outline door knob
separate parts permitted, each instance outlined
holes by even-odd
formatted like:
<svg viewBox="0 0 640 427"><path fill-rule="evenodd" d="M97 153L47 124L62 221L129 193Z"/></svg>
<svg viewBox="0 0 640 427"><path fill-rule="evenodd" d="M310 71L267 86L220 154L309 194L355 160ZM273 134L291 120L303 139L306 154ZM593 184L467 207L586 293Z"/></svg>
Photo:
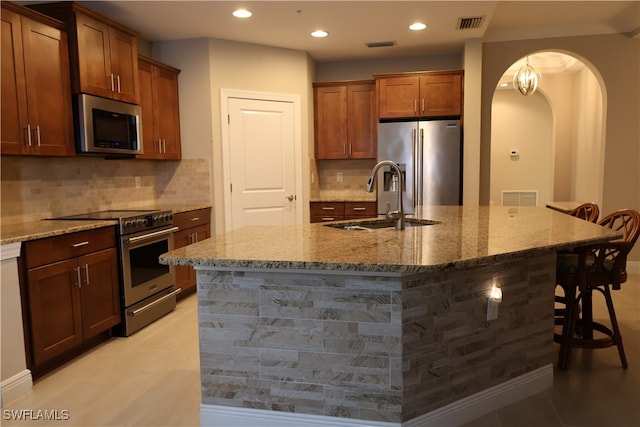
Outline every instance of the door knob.
<svg viewBox="0 0 640 427"><path fill-rule="evenodd" d="M286 196L286 197L288 201L292 201L296 199L296 196L294 195L288 195L290 196Z"/></svg>

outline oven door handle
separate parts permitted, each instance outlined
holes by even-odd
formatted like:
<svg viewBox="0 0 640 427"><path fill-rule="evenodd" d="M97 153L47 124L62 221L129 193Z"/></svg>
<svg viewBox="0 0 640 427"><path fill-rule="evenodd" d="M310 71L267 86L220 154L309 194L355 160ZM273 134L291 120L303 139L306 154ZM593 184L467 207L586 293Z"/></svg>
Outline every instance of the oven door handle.
<svg viewBox="0 0 640 427"><path fill-rule="evenodd" d="M134 317L143 312L162 302L175 296L181 293L182 289L179 288L166 295L144 306L137 309L131 311L127 310L127 316Z"/></svg>
<svg viewBox="0 0 640 427"><path fill-rule="evenodd" d="M164 230L154 232L139 236L124 239L125 243L129 244L153 238L160 236L167 235L179 230L179 227L171 227L171 228Z"/></svg>

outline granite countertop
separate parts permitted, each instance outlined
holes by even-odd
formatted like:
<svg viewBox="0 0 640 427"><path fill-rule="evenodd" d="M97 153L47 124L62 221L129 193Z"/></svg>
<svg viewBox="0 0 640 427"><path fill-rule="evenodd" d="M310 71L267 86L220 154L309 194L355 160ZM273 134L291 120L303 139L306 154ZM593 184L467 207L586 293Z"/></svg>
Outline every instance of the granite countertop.
<svg viewBox="0 0 640 427"><path fill-rule="evenodd" d="M566 249L580 245L611 240L621 236L608 229L544 207L478 207L437 206L424 208L416 217L438 221L439 224L420 227L408 227L403 232L391 228L372 231L347 231L330 227L320 223L280 227L246 227L178 249L161 256L160 263L201 266L238 270L255 268L269 269L343 271L389 273L433 272L495 262L551 250Z"/></svg>
<svg viewBox="0 0 640 427"><path fill-rule="evenodd" d="M82 231L117 225L117 221L111 220L85 220L81 221L73 220L41 220L37 221L7 225L3 224L0 230L0 245L33 240Z"/></svg>
<svg viewBox="0 0 640 427"><path fill-rule="evenodd" d="M14 224L2 224L0 228L0 245L8 244L32 240L99 228L116 225L118 221L112 220L52 220L47 219L43 220ZM179 205L157 205L141 207L137 207L134 209L165 210L170 210L174 214L212 207L210 204L181 204Z"/></svg>

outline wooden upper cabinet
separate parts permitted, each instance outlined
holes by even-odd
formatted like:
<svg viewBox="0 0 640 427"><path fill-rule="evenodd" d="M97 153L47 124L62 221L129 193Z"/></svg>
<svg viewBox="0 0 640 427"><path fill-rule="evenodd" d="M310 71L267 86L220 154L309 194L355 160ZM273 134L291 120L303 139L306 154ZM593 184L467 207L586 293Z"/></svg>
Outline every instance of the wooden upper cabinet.
<svg viewBox="0 0 640 427"><path fill-rule="evenodd" d="M384 119L461 116L462 99L462 71L439 71L437 72L411 73L390 75L382 75L376 76L378 96L379 119Z"/></svg>
<svg viewBox="0 0 640 427"><path fill-rule="evenodd" d="M150 58L140 55L138 59L140 92L140 102L142 113L142 120L144 153L136 158L149 159L164 159L177 160L181 158L181 148L178 83L179 70Z"/></svg>
<svg viewBox="0 0 640 427"><path fill-rule="evenodd" d="M72 83L74 93L85 93L135 104L139 104L138 95L137 33L134 31L99 14L75 2L63 2L35 4L28 6L69 24L71 37L70 42L71 53Z"/></svg>
<svg viewBox="0 0 640 427"><path fill-rule="evenodd" d="M377 158L377 120L375 108L375 83L371 81L364 82L314 83L314 111L315 153L316 159L356 159Z"/></svg>
<svg viewBox="0 0 640 427"><path fill-rule="evenodd" d="M1 54L2 70L1 153L52 156L71 156L75 154L74 146L67 36L62 24L25 8L6 2L2 2L2 50Z"/></svg>

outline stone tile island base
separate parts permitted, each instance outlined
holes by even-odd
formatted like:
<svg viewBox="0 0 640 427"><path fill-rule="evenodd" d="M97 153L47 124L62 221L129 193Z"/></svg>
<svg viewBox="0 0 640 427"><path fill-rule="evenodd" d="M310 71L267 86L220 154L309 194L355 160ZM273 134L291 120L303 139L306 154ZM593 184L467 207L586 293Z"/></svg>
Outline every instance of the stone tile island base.
<svg viewBox="0 0 640 427"><path fill-rule="evenodd" d="M457 270L405 275L316 271L269 270L223 271L210 267L197 267L202 395L201 426L399 426L458 425L552 386L553 323L555 251L540 255L517 257L509 261ZM504 293L497 320L486 321L487 299L494 280Z"/></svg>

